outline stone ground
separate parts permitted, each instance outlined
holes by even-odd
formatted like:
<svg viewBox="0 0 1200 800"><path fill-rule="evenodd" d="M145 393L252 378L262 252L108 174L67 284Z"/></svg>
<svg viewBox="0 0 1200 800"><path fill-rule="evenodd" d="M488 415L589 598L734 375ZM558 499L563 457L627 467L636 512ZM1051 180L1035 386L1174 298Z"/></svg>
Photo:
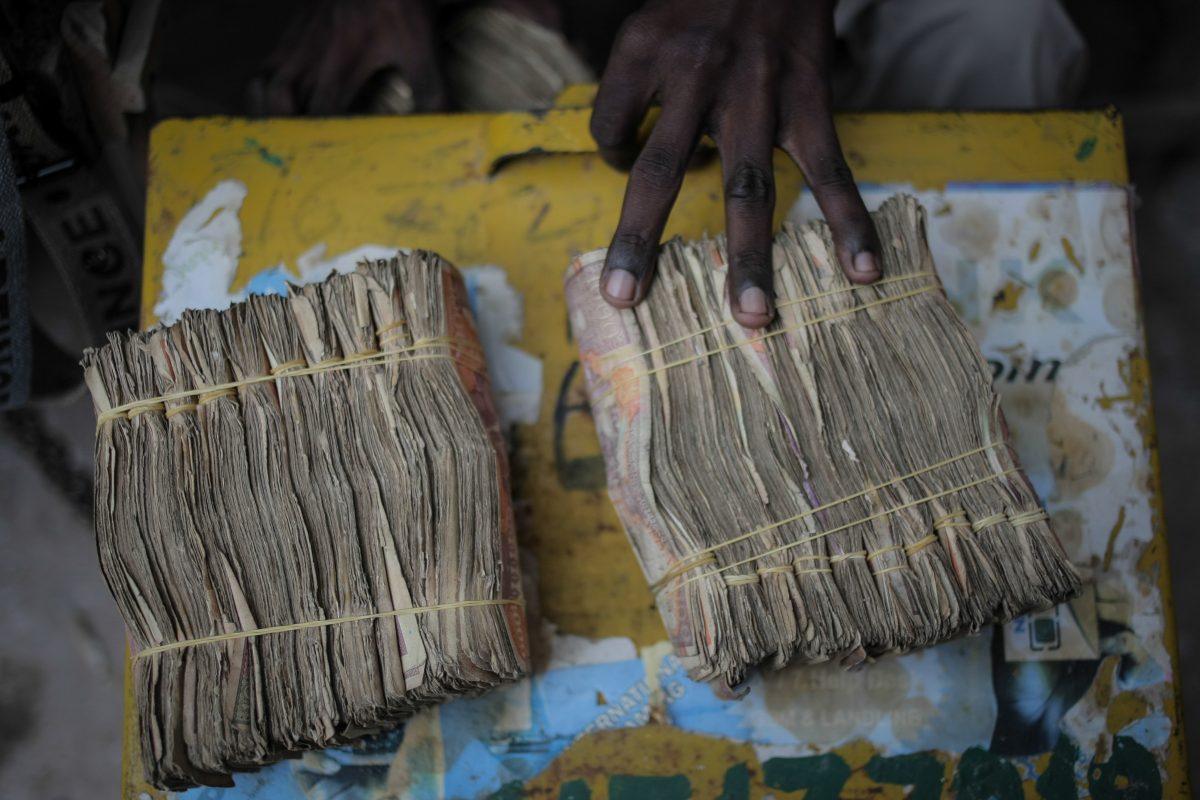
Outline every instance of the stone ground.
<svg viewBox="0 0 1200 800"><path fill-rule="evenodd" d="M89 519L92 425L89 403L80 396L56 405L0 416L0 785L4 798L52 800L115 796L120 765L122 626L98 569ZM1093 71L1085 99L1090 105L1116 104L1126 115L1131 169L1138 196L1136 227L1162 469L1184 676L1200 665L1200 630L1185 609L1200 606L1200 584L1190 573L1200 562L1200 539L1187 531L1200 522L1200 498L1191 472L1200 461L1200 436L1195 418L1200 394L1200 315L1192 304L1200 294L1200 56L1194 44L1198 11L1180 0L1133 4L1112 0L1090 4L1080 20L1093 49ZM1200 680L1183 685L1187 718L1200 721ZM1200 736L1192 736L1192 763L1200 752Z"/></svg>

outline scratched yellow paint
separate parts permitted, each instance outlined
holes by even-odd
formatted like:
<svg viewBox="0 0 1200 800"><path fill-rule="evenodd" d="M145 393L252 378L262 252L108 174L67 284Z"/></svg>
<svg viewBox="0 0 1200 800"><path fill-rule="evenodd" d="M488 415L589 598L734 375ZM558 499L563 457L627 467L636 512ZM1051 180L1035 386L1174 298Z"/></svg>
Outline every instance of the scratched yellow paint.
<svg viewBox="0 0 1200 800"><path fill-rule="evenodd" d="M1116 734L1131 723L1144 718L1154 711L1150 704L1138 692L1130 690L1119 693L1109 704L1106 717L1106 728L1109 733Z"/></svg>
<svg viewBox="0 0 1200 800"><path fill-rule="evenodd" d="M180 219L220 180L239 179L249 190L239 216L244 240L236 283L280 262L295 265L301 254L322 243L330 255L367 243L434 249L458 264L499 263L526 300L526 321L521 347L544 360L544 388L539 422L517 430L513 463L522 543L536 556L539 611L567 632L591 636L627 635L643 646L665 636L626 539L597 479L598 445L585 412L579 375L569 380L575 353L569 337L560 279L571 255L607 244L617 220L625 179L600 162L587 131L588 109L561 107L548 112L387 118L255 121L219 119L164 122L151 135L142 321L150 325L162 278L162 255ZM935 187L950 182L1128 182L1121 124L1116 113L1053 112L1036 114L990 113L855 114L837 118L845 153L860 181ZM688 175L666 233L693 237L724 229L719 166L714 162ZM716 759L737 744L650 727L645 747L662 737L662 757L673 763ZM613 769L637 755L590 736L570 750ZM778 222L801 189L799 172L777 153ZM124 797L136 797L141 790L131 711L127 716ZM872 749L859 742L838 751L859 773ZM1156 569L1167 600L1161 525L1156 524ZM1181 739L1166 769L1171 780L1183 780ZM1149 415L1148 386L1130 386L1136 409ZM560 105L584 104L592 90L572 90ZM1174 655L1174 625L1168 617L1165 636Z"/></svg>

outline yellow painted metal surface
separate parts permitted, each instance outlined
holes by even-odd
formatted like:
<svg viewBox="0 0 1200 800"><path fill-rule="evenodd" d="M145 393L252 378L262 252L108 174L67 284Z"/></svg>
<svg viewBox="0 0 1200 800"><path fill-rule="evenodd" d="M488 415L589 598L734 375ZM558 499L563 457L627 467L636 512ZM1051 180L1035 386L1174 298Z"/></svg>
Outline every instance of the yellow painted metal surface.
<svg viewBox="0 0 1200 800"><path fill-rule="evenodd" d="M335 254L366 243L433 249L458 264L501 263L527 304L522 348L544 360L544 386L539 424L517 430L513 461L521 542L536 555L538 596L534 606L566 632L589 636L628 636L641 646L664 639L664 633L627 541L602 489L603 468L569 337L560 279L571 255L609 243L626 181L599 160L587 130L587 109L559 108L548 112L391 118L250 121L225 119L164 122L152 132L142 320L150 325L161 285L163 253L181 217L219 181L235 178L249 188L240 216L243 239L237 284L280 262L290 264L319 243ZM938 186L950 182L1128 182L1121 124L1114 112L1032 114L856 114L837 118L847 157L860 181ZM671 764L671 775L690 764L713 764L710 784L719 788L726 751L744 746L651 725L639 731L603 732L576 743L553 767L564 780L585 780L598 763L619 764L647 758ZM719 167L715 162L688 175L666 233L692 237L724 229ZM778 153L778 222L801 188L799 172ZM140 793L131 707L127 712L124 798ZM1176 795L1185 778L1181 732L1166 767ZM1160 514L1152 567L1167 598L1167 574ZM843 748L842 758L858 772L872 758L870 746ZM753 754L740 753L738 763L751 763L751 796L767 791ZM1149 419L1148 385L1134 401ZM558 797L554 776L544 777L544 796ZM1113 714L1135 714L1136 700L1126 700ZM1174 626L1168 618L1166 637L1174 653ZM885 790L901 797L902 786ZM1166 715L1178 722L1177 708Z"/></svg>

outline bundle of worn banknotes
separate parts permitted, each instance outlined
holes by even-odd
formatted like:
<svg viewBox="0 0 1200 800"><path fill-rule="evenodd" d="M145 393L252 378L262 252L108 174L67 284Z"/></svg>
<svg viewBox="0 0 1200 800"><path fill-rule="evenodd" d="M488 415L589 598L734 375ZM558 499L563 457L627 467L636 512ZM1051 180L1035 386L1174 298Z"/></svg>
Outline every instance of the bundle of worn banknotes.
<svg viewBox="0 0 1200 800"><path fill-rule="evenodd" d="M229 784L229 773L392 727L422 707L517 679L528 670L528 649L505 451L462 281L455 269L429 253L413 252L279 296L256 296L225 311L189 311L175 326L117 337L85 356L85 376L98 412L95 523L101 567L130 631L144 775L162 788Z"/></svg>
<svg viewBox="0 0 1200 800"><path fill-rule="evenodd" d="M773 247L778 317L765 331L745 330L731 319L726 298L726 256L722 239L665 245L648 299L634 310L619 310L595 300L605 252L593 252L576 259L566 274L566 294L608 472L608 488L678 654L694 679L712 681L719 694L734 694L750 667L838 659L851 666L872 655L927 645L1073 596L1080 582L1016 458L986 363L941 288L924 235L924 212L913 198L892 197L873 217L883 246L883 279L871 286L852 285L839 269L828 227L820 222L783 229Z"/></svg>

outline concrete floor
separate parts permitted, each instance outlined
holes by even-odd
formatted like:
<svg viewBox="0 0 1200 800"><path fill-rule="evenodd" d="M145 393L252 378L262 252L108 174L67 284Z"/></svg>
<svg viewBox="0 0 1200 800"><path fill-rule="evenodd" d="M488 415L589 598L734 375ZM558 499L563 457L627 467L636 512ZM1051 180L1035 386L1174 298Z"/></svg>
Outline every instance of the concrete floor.
<svg viewBox="0 0 1200 800"><path fill-rule="evenodd" d="M120 618L100 575L88 512L67 500L59 480L72 475L90 477L93 418L89 401L81 397L74 402L39 410L38 415L7 415L0 424L0 788L0 795L15 800L42 798L49 800L116 796L121 755L119 732L121 718L123 636ZM39 434L49 434L66 447L59 452ZM37 429L28 421L38 418L45 428Z"/></svg>
<svg viewBox="0 0 1200 800"><path fill-rule="evenodd" d="M89 403L82 396L70 402L0 417L0 785L4 798L50 800L114 796L120 765L122 628L96 564L87 497L93 424ZM1136 224L1173 570L1187 717L1200 722L1200 682L1185 677L1200 666L1200 630L1186 609L1200 606L1200 584L1190 573L1200 562L1200 540L1189 531L1200 522L1200 492L1195 491L1193 472L1200 461L1200 428L1195 419L1200 393L1200 317L1193 305L1200 292L1200 140L1195 88L1200 85L1199 57L1182 27L1172 38L1176 46L1159 52L1157 69L1168 70L1174 91L1151 96L1128 84L1127 72L1101 61L1090 98L1098 103L1115 100L1126 109L1132 171L1140 200ZM1128 32L1120 27L1084 31L1099 40ZM1200 753L1200 737L1192 736L1192 764ZM1125 48L1124 59L1142 58Z"/></svg>

